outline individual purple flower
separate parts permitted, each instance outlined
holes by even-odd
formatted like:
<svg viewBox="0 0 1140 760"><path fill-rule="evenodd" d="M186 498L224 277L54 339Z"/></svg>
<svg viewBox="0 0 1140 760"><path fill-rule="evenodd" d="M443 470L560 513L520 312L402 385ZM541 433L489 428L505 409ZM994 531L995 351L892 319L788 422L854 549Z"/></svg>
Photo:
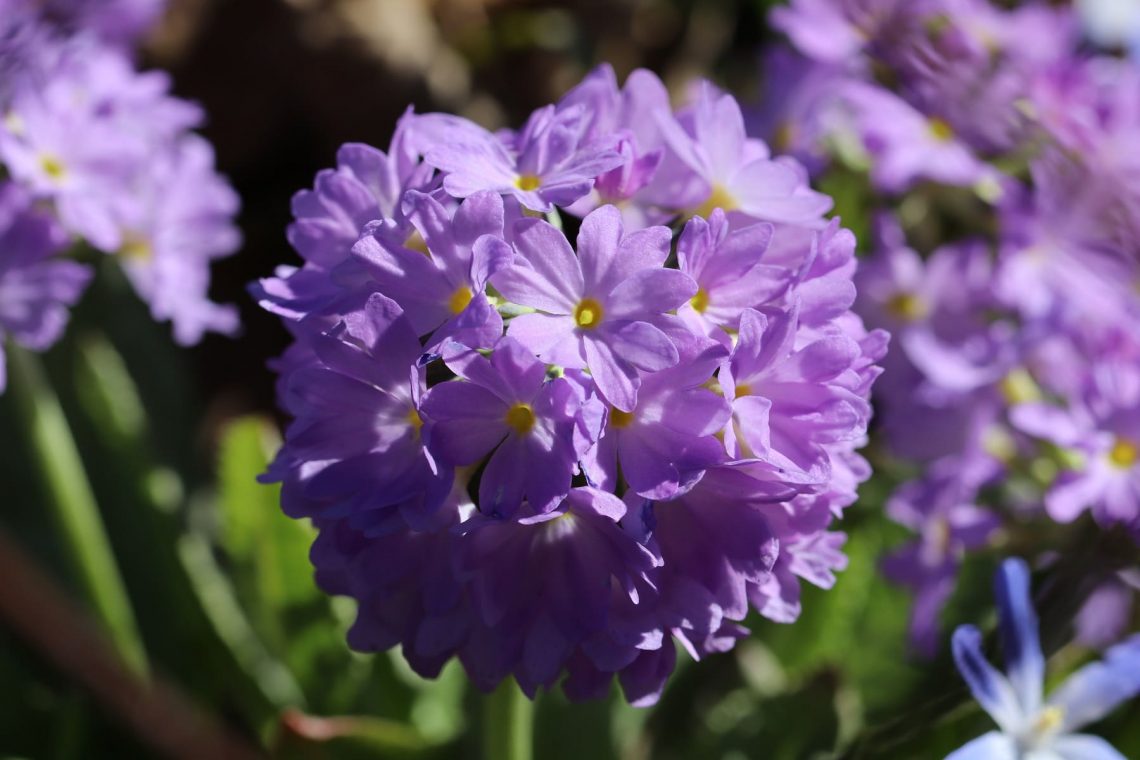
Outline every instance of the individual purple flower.
<svg viewBox="0 0 1140 760"><path fill-rule="evenodd" d="M320 363L295 370L289 377L284 402L287 410L296 418L287 431L285 444L263 480L283 483L282 506L289 516L318 518L349 517L353 526L373 532L387 532L403 526L405 520L422 528L429 524L451 489L451 469L439 466L423 445L419 407L425 384L425 370L417 364L423 351L418 338L398 304L380 294L372 294L360 310L350 313L331 331L310 338Z"/></svg>
<svg viewBox="0 0 1140 760"><path fill-rule="evenodd" d="M525 500L536 513L545 513L556 507L569 491L577 460L596 437L601 414L596 401L586 401L575 386L563 378L547 379L546 367L513 338L503 337L486 358L471 348L453 343L443 348L442 361L465 382L446 382L434 386L424 399L421 409L428 424L424 431L431 452L444 463L457 467L476 465L489 456L479 484L479 508L492 516L511 516ZM585 439L575 434L576 428L590 431Z"/></svg>
<svg viewBox="0 0 1140 760"><path fill-rule="evenodd" d="M151 164L146 180L152 189L128 205L119 215L124 241L118 252L120 263L137 291L149 303L153 319L173 322L175 340L183 346L198 343L206 331L233 334L240 325L235 307L213 304L208 297L211 260L235 253L242 239L233 221L241 201L227 182L215 172L213 148L204 140L193 134L183 137L176 146Z"/></svg>
<svg viewBox="0 0 1140 760"><path fill-rule="evenodd" d="M446 123L434 126L439 136L436 144L425 154L427 163L445 172L444 187L449 194L462 199L485 189L513 197L525 207L534 211L549 212L556 205L569 205L589 192L598 176L623 162L613 139L587 140L588 114L584 107L559 108L548 106L535 112L520 132L505 141L472 123L453 117L446 117Z"/></svg>
<svg viewBox="0 0 1140 760"><path fill-rule="evenodd" d="M379 533L353 526L352 517L317 521L319 532L310 553L319 586L328 593L350 596L358 602L357 617L347 634L348 645L360 652L380 652L402 643L402 654L414 671L426 678L434 678L467 640L473 626L473 617L461 582L450 570L460 537L452 530L459 522L459 510L450 503L441 508L437 529L422 531L404 530Z"/></svg>
<svg viewBox="0 0 1140 760"><path fill-rule="evenodd" d="M774 26L784 32L804 54L821 61L840 63L848 62L860 55L869 44L887 44L889 26L896 21L900 10L907 4L906 0L794 0L789 7L773 8L771 19Z"/></svg>
<svg viewBox="0 0 1140 760"><path fill-rule="evenodd" d="M648 375L642 381L635 408L628 412L611 407L601 438L584 459L585 472L594 484L606 490L617 491L622 478L635 493L649 499L670 499L691 488L703 475L706 468L726 460L724 446L714 435L726 425L730 411L724 399L704 386L712 377L727 352L719 343L708 341L694 345L675 367Z"/></svg>
<svg viewBox="0 0 1140 760"><path fill-rule="evenodd" d="M995 582L1000 619L1001 640L1007 667L1006 675L995 669L983 656L981 631L971 625L960 626L953 635L954 658L960 672L977 701L995 721L999 729L983 735L948 756L948 760L982 760L1054 757L1063 760L1123 760L1123 756L1100 737L1073 732L1108 715L1119 705L1140 693L1140 636L1135 636L1107 650L1103 661L1090 663L1076 672L1044 698L1045 659L1040 646L1037 618L1030 595L1028 566L1020 559L1010 559L1002 563Z"/></svg>
<svg viewBox="0 0 1140 760"><path fill-rule="evenodd" d="M588 368L603 399L626 413L635 408L641 372L656 372L678 364L678 349L657 324L664 324L663 314L679 306L696 294L696 286L686 274L662 267L669 253L670 232L664 227L655 227L624 234L620 213L614 206L604 206L586 217L579 232L577 257L562 233L542 220L523 220L514 230L515 265L496 274L491 282L509 301L538 310L512 318L507 333L545 361L568 368Z"/></svg>
<svg viewBox="0 0 1140 760"><path fill-rule="evenodd" d="M785 293L791 283L793 272L786 268L768 264L765 255L773 235L772 225L761 223L730 230L725 211L716 208L707 221L696 216L686 224L678 241L677 250L679 269L696 281L699 290L679 312L699 333L726 335L714 328L737 329L743 309L760 307Z"/></svg>
<svg viewBox="0 0 1140 760"><path fill-rule="evenodd" d="M807 167L814 177L830 163L827 153L830 136L838 129L841 116L836 107L838 94L850 76L849 61L836 64L825 63L803 56L785 46L775 46L767 51L762 61L763 83L763 100L754 112L746 115L750 131L755 131L778 153L791 155Z"/></svg>
<svg viewBox="0 0 1140 760"><path fill-rule="evenodd" d="M735 223L739 218L818 226L822 216L833 205L830 198L811 189L804 168L791 159L772 159L766 145L759 140L747 137L742 113L736 99L719 91L710 82L700 82L694 104L675 118L667 114L659 114L658 120L669 148L679 161L675 165L660 168L654 183L669 190L675 208L688 210L707 219L715 208L723 209Z"/></svg>
<svg viewBox="0 0 1140 760"><path fill-rule="evenodd" d="M957 462L944 459L922 478L905 484L892 495L886 506L887 514L891 519L915 532L918 537L888 554L883 561L883 573L889 580L909 588L914 595L908 634L912 645L922 656L933 657L940 643L939 615L954 589L962 557L966 551L981 549L991 541L1001 524L996 514L975 504L976 492L963 478Z"/></svg>
<svg viewBox="0 0 1140 760"><path fill-rule="evenodd" d="M370 223L385 220L371 231L373 237L391 246L400 246L422 253L425 245L421 236L404 214L402 203L407 190L431 190L434 169L421 162L417 147L417 117L409 112L400 119L387 152L359 143L347 143L338 150L336 168L319 171L312 190L301 190L291 199L294 219L287 232L289 242L305 261L302 267L280 267L273 278L264 278L251 290L263 307L288 319L298 320L326 306L367 277L362 264L353 258L352 251Z"/></svg>
<svg viewBox="0 0 1140 760"><path fill-rule="evenodd" d="M1095 588L1084 601L1074 620L1076 640L1084 646L1097 649L1103 649L1120 640L1128 629L1136 593L1140 590L1140 569L1131 567L1112 574Z"/></svg>
<svg viewBox="0 0 1140 760"><path fill-rule="evenodd" d="M723 365L718 378L733 411L732 421L725 429L725 443L730 455L740 459L757 459L779 470L789 482L820 484L830 477L830 458L824 445L863 437L870 414L869 402L837 382L862 353L858 344L846 336L836 335L818 340L801 347L797 346L798 307L789 310L768 315L749 309L741 316L739 338L730 359Z"/></svg>
<svg viewBox="0 0 1140 760"><path fill-rule="evenodd" d="M735 637L729 634L748 613L748 584L766 582L779 555L779 534L773 524L773 503L790 497L796 491L779 482L758 480L740 468L715 467L692 489L673 499L644 505L639 521L663 559L660 583L662 612L676 637L694 657L730 648Z"/></svg>
<svg viewBox="0 0 1140 760"><path fill-rule="evenodd" d="M34 208L28 195L16 184L5 182L0 185L0 347L8 336L21 345L35 351L44 351L58 340L70 318L68 308L78 300L90 280L91 271L81 264L55 257L66 244L66 237L50 217ZM3 352L0 348L0 393L5 389L6 377Z"/></svg>
<svg viewBox="0 0 1140 760"><path fill-rule="evenodd" d="M958 140L947 122L937 117L929 118L898 96L874 84L853 81L842 90L842 101L849 114L851 128L857 136L868 156L871 177L876 186L885 192L894 193L905 191L919 179L927 179L950 185L973 187L984 181L996 183L996 172L973 155L969 148Z"/></svg>
<svg viewBox="0 0 1140 760"><path fill-rule="evenodd" d="M501 197L497 193L483 192L470 196L452 213L430 195L410 190L405 198L408 219L426 246L426 253L406 247L402 241L396 243L387 222L376 225L354 246L353 251L380 290L400 304L418 334L431 336L426 349L430 351L451 339L478 349L494 344L503 333L502 318L488 300L485 291L489 277L510 264L514 254L503 238L504 211Z"/></svg>
<svg viewBox="0 0 1140 760"><path fill-rule="evenodd" d="M1110 359L1093 368L1087 399L1067 410L1044 402L1022 404L1011 411L1011 419L1020 430L1052 442L1070 452L1063 470L1049 487L1045 500L1046 509L1055 520L1068 523L1090 507L1099 522L1107 524L1140 524L1140 373L1135 366Z"/></svg>
<svg viewBox="0 0 1140 760"><path fill-rule="evenodd" d="M590 124L586 134L592 139L617 135L616 149L622 159L620 165L599 175L590 193L568 207L568 212L582 217L601 205L614 204L621 210L627 228L634 229L668 222L674 214L669 209L668 191L655 187L653 181L665 157L665 142L656 115L671 113L669 94L656 74L643 69L632 71L621 89L611 66L603 64L598 66L560 100L559 109L585 107Z"/></svg>
<svg viewBox="0 0 1140 760"><path fill-rule="evenodd" d="M525 513L510 521L479 516L465 523L455 559L458 577L470 585L472 605L507 666L526 693L533 695L538 687L552 685L576 650L610 674L632 663L640 650L661 648L661 636L645 635L645 622L625 633L628 621L621 619L623 606L652 611L657 591L652 580L662 560L619 526L627 506L613 494L590 488L575 488L551 512L535 514ZM485 671L471 660L472 648L464 659L478 686L492 688L506 673ZM615 635L627 637L620 660L614 661L605 640Z"/></svg>

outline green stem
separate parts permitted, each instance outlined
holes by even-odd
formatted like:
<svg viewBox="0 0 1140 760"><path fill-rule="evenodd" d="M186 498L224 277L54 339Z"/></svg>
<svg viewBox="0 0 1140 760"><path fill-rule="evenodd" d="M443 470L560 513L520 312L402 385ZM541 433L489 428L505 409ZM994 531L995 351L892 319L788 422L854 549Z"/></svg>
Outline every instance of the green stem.
<svg viewBox="0 0 1140 760"><path fill-rule="evenodd" d="M496 691L484 698L484 723L483 727L484 747L483 760L533 760L533 727L534 705L510 678L502 682Z"/></svg>
<svg viewBox="0 0 1140 760"><path fill-rule="evenodd" d="M10 342L7 348L9 372L15 404L22 418L54 518L83 591L125 662L138 673L145 673L147 666L145 653L130 604L103 522L69 426L60 404L37 357Z"/></svg>

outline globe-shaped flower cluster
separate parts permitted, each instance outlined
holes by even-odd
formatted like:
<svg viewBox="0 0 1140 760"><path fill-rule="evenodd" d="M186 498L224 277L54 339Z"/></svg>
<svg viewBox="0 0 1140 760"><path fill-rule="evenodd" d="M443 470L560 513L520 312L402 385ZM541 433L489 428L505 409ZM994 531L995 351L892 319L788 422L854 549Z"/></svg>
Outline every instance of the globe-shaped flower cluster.
<svg viewBox="0 0 1140 760"><path fill-rule="evenodd" d="M311 554L321 586L360 604L349 644L367 652L399 645L414 670L431 677L454 655L483 690L512 675L529 695L558 682L573 700L604 696L616 674L631 703L652 704L674 667L677 642L695 657L733 647L750 605L770 619L789 623L799 614L800 578L827 587L844 563L842 534L828 530L870 471L858 454L871 412L867 398L887 342L885 332L867 332L852 311L855 237L824 217L832 201L809 188L803 168L747 136L738 102L703 82L690 105L674 113L662 82L646 71L634 72L621 89L609 67L598 68L560 101L535 112L520 130L493 133L454 115L406 113L387 153L360 144L343 145L335 168L318 173L314 189L297 194L288 239L305 261L253 286L261 305L281 316L296 340L278 363L280 401L295 419L266 479L283 483L282 506L293 517L310 518L321 531Z"/></svg>

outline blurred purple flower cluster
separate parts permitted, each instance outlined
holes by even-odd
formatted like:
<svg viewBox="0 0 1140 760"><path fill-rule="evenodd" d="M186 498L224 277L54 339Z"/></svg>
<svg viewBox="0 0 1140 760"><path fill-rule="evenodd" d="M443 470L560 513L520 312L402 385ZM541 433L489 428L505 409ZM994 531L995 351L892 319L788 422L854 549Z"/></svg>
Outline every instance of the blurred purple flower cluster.
<svg viewBox="0 0 1140 760"><path fill-rule="evenodd" d="M554 105L536 110L520 129L492 133L458 116L406 113L387 152L353 143L294 200L289 240L304 261L252 286L259 303L281 317L296 340L278 361L280 401L295 419L266 481L283 483L282 506L291 517L311 518L321 532L311 553L321 585L360 603L350 645L369 652L399 645L414 670L431 677L454 656L485 691L512 674L528 695L558 683L573 700L603 696L616 675L631 703L654 703L675 664L675 642L696 658L733 647L750 605L770 619L789 623L799 615L801 579L827 588L844 565L843 534L828 530L870 471L859 454L870 415L869 392L888 342L884 331L867 332L854 312L855 236L824 218L832 200L810 189L804 167L747 135L738 102L703 82L689 105L674 112L660 79L636 70L620 88L612 70L603 65Z"/></svg>
<svg viewBox="0 0 1140 760"><path fill-rule="evenodd" d="M891 330L897 344L875 393L889 450L921 468L919 477L899 488L886 508L893 519L915 531L918 537L886 560L886 575L915 591L912 637L922 651L933 652L939 641L938 613L951 594L963 553L992 544L1002 528L1044 516L1065 524L1088 512L1099 526L1140 535L1140 172L1140 70L1134 61L1086 52L1074 8L1030 2L1009 10L987 0L794 0L771 15L795 46L770 52L768 109L756 116L762 131L816 172L865 170L871 187L868 205L899 210L880 214L869 259L859 272L859 312L871 326ZM1086 640L1111 641L1127 616L1118 610L1099 627L1081 626ZM937 217L940 197L970 210L944 219L935 234L907 236ZM1119 578L1096 597L1128 604Z"/></svg>
<svg viewBox="0 0 1140 760"><path fill-rule="evenodd" d="M162 72L138 72L133 59L132 43L161 13L164 3L153 0L118 0L114 2L42 2L2 0L0 8L0 334L34 350L44 350L60 337L71 306L79 299L91 276L91 269L68 256L80 244L117 258L137 291L149 303L154 319L172 322L176 339L184 344L196 343L205 331L233 332L237 327L237 311L208 301L209 260L234 252L241 241L232 221L238 207L237 195L215 171L212 147L192 130L203 122L199 107L169 95L170 79ZM0 389L4 377L0 352Z"/></svg>

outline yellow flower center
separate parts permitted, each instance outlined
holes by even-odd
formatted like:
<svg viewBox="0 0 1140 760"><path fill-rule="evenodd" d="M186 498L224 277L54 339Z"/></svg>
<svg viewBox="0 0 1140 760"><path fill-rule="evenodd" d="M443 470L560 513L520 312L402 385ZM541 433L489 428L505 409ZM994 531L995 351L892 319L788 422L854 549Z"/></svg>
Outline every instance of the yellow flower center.
<svg viewBox="0 0 1140 760"><path fill-rule="evenodd" d="M937 140L941 142L948 142L955 138L955 133L953 127L947 122L939 117L930 119L928 127L931 135Z"/></svg>
<svg viewBox="0 0 1140 760"><path fill-rule="evenodd" d="M413 230L404 243L404 247L410 250L417 251L430 258L431 255L426 242L421 233L417 230Z"/></svg>
<svg viewBox="0 0 1140 760"><path fill-rule="evenodd" d="M591 298L584 298L576 307L574 313L574 319L577 326L583 329L592 329L598 326L602 320L604 312L602 305L596 300Z"/></svg>
<svg viewBox="0 0 1140 760"><path fill-rule="evenodd" d="M507 425L520 435L524 435L530 432L534 425L535 421L535 417L533 411L529 405L520 402L515 404L508 409L505 418Z"/></svg>
<svg viewBox="0 0 1140 760"><path fill-rule="evenodd" d="M515 186L519 189L525 192L536 190L541 184L541 178L536 175L530 174L524 174L517 177L515 181Z"/></svg>
<svg viewBox="0 0 1140 760"><path fill-rule="evenodd" d="M900 319L907 322L917 321L928 314L928 306L920 297L915 294L907 292L900 292L891 297L886 304L888 312Z"/></svg>
<svg viewBox="0 0 1140 760"><path fill-rule="evenodd" d="M1001 381L999 385L1002 395L1010 405L1028 403L1040 400L1041 394L1039 389L1029 372L1022 368L1017 368L1008 373Z"/></svg>
<svg viewBox="0 0 1140 760"><path fill-rule="evenodd" d="M419 435L424 423L418 411L415 407L410 407L406 413L405 418L412 430L415 436Z"/></svg>
<svg viewBox="0 0 1140 760"><path fill-rule="evenodd" d="M138 262L147 261L151 259L153 255L153 251L149 243L140 237L131 236L127 236L124 240L118 254L123 260Z"/></svg>
<svg viewBox="0 0 1140 760"><path fill-rule="evenodd" d="M55 155L45 154L40 157L40 166L44 173L50 178L57 181L63 178L66 172L64 165Z"/></svg>
<svg viewBox="0 0 1140 760"><path fill-rule="evenodd" d="M741 383L735 386L735 397L739 398L742 397L752 395L753 392L749 384Z"/></svg>
<svg viewBox="0 0 1140 760"><path fill-rule="evenodd" d="M694 215L708 218L714 209L720 208L726 212L737 209L739 206L738 202L726 188L719 184L714 184L711 192L708 198L695 210Z"/></svg>
<svg viewBox="0 0 1140 760"><path fill-rule="evenodd" d="M473 298L473 292L466 286L459 286L452 294L448 301L448 307L452 314L458 315L469 305Z"/></svg>
<svg viewBox="0 0 1140 760"><path fill-rule="evenodd" d="M628 412L615 408L611 408L609 418L609 424L616 429L622 429L627 427L635 420L635 414L632 412Z"/></svg>
<svg viewBox="0 0 1140 760"><path fill-rule="evenodd" d="M1117 438L1109 454L1109 461L1116 467L1122 469L1129 469L1135 465L1140 459L1140 445L1134 442L1121 438Z"/></svg>
<svg viewBox="0 0 1140 760"><path fill-rule="evenodd" d="M1062 708L1055 706L1046 706L1039 714L1033 724L1033 732L1038 736L1044 736L1052 733L1061 727L1064 717L1064 712Z"/></svg>
<svg viewBox="0 0 1140 760"><path fill-rule="evenodd" d="M709 305L709 294L704 288L700 288L694 296L690 300L690 304L694 310L700 313L704 313L707 309Z"/></svg>

